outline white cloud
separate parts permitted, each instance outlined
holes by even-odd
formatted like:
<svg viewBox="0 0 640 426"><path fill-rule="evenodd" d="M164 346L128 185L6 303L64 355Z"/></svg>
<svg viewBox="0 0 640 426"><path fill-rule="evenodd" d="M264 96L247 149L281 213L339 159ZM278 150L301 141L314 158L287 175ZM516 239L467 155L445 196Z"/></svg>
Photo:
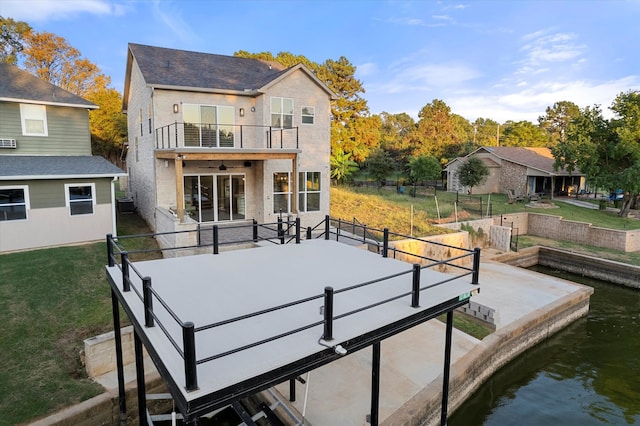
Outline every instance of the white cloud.
<svg viewBox="0 0 640 426"><path fill-rule="evenodd" d="M85 13L97 15L104 15L121 16L128 10L128 6L124 4L112 3L105 0L67 0L63 1L55 0L2 0L0 11L3 17L10 17L16 20L30 22L53 20L66 20L76 18L77 15Z"/></svg>
<svg viewBox="0 0 640 426"><path fill-rule="evenodd" d="M153 3L152 12L155 18L162 22L181 42L191 44L199 41L200 37L193 30L187 22L182 18L182 10L173 6L172 2L156 0Z"/></svg>
<svg viewBox="0 0 640 426"><path fill-rule="evenodd" d="M370 62L366 63L364 63L356 66L356 73L359 78L368 76L374 74L378 71L378 67L377 64Z"/></svg>
<svg viewBox="0 0 640 426"><path fill-rule="evenodd" d="M572 33L550 33L546 30L542 30L522 36L522 40L526 43L519 49L525 53L525 58L521 61L522 67L517 71L520 73L527 73L540 67L544 64L551 63L566 62L575 59L578 61L583 60L580 57L586 49L585 45L576 42L577 35Z"/></svg>

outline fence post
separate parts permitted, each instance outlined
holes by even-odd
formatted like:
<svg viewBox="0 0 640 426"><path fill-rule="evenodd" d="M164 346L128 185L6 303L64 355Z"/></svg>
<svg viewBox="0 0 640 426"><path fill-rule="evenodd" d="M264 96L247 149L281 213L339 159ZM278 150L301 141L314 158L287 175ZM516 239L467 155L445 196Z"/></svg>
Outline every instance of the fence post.
<svg viewBox="0 0 640 426"><path fill-rule="evenodd" d="M332 334L333 330L333 301L334 289L328 285L324 290L324 332L322 338L326 341L333 340Z"/></svg>
<svg viewBox="0 0 640 426"><path fill-rule="evenodd" d="M258 221L254 219L253 220L253 242L256 243L258 242Z"/></svg>
<svg viewBox="0 0 640 426"><path fill-rule="evenodd" d="M125 251L121 253L122 278L123 280L122 284L123 286L123 291L126 292L130 291L129 264L128 256L128 252Z"/></svg>
<svg viewBox="0 0 640 426"><path fill-rule="evenodd" d="M384 228L383 231L383 252L382 254L384 258L388 258L389 238L389 232L388 228Z"/></svg>
<svg viewBox="0 0 640 426"><path fill-rule="evenodd" d="M327 215L325 217L325 239L328 240L330 239L330 217L331 216Z"/></svg>
<svg viewBox="0 0 640 426"><path fill-rule="evenodd" d="M182 325L183 331L183 345L184 355L185 377L185 387L187 391L192 391L198 389L197 378L197 368L195 348L195 330L193 322L187 322Z"/></svg>
<svg viewBox="0 0 640 426"><path fill-rule="evenodd" d="M312 230L311 226L308 226L307 228L306 235L306 239L308 240L312 239Z"/></svg>
<svg viewBox="0 0 640 426"><path fill-rule="evenodd" d="M473 284L477 285L479 282L479 275L480 259L481 249L477 246L474 250L473 266L472 283Z"/></svg>
<svg viewBox="0 0 640 426"><path fill-rule="evenodd" d="M413 264L412 289L412 298L411 307L415 308L419 308L420 286L420 275L421 269L420 264Z"/></svg>
<svg viewBox="0 0 640 426"><path fill-rule="evenodd" d="M277 222L277 234L281 244L284 244L284 234L282 221L282 217L278 217Z"/></svg>
<svg viewBox="0 0 640 426"><path fill-rule="evenodd" d="M199 222L197 225L197 246L200 247L201 245L201 225Z"/></svg>
<svg viewBox="0 0 640 426"><path fill-rule="evenodd" d="M143 299L145 315L145 327L154 327L153 308L152 294L151 287L151 278L147 276L142 279L143 285Z"/></svg>
<svg viewBox="0 0 640 426"><path fill-rule="evenodd" d="M218 225L214 225L212 229L213 233L213 254L215 255L219 254L219 234Z"/></svg>
<svg viewBox="0 0 640 426"><path fill-rule="evenodd" d="M113 258L113 249L112 245L113 243L113 239L112 234L107 234L106 238L107 246L107 247L108 266L112 268L115 264Z"/></svg>
<svg viewBox="0 0 640 426"><path fill-rule="evenodd" d="M338 225L336 233L336 241L340 240L339 239L340 234L342 226L342 223L341 218L338 218Z"/></svg>
<svg viewBox="0 0 640 426"><path fill-rule="evenodd" d="M366 241L367 229L367 225L365 224L363 224L363 243L367 242Z"/></svg>
<svg viewBox="0 0 640 426"><path fill-rule="evenodd" d="M295 221L296 229L296 244L300 244L301 240L301 222L299 217L296 217Z"/></svg>

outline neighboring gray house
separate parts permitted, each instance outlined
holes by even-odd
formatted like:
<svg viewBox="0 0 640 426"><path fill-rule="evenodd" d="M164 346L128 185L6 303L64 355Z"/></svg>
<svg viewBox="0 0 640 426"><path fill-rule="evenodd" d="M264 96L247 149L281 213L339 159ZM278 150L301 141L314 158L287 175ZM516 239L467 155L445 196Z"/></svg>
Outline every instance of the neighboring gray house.
<svg viewBox="0 0 640 426"><path fill-rule="evenodd" d="M191 229L199 223L228 223L255 219L261 223L273 223L281 215L298 215L304 227L315 225L329 213L331 101L336 95L302 64L285 69L275 62L133 44L129 44L122 109L128 114L129 143L126 161L129 177L128 195L132 198L139 213L156 232Z"/></svg>
<svg viewBox="0 0 640 426"><path fill-rule="evenodd" d="M89 123L89 110L97 108L94 104L44 81L8 63L0 63L0 252L5 252L102 240L107 233L116 233L114 194L114 181L125 173L102 157L92 156Z"/></svg>
<svg viewBox="0 0 640 426"><path fill-rule="evenodd" d="M554 158L549 149L540 147L499 147L487 146L479 148L465 157L456 159L450 162L445 169L447 173L447 190L464 192L468 189L459 184L457 176L457 171L466 158L477 157L481 159L489 169L490 175L484 184L473 188L474 194L503 193L512 190L516 195L529 196L534 194L563 195L574 194L578 191L585 189L585 176L577 169L571 174L563 169L553 170Z"/></svg>

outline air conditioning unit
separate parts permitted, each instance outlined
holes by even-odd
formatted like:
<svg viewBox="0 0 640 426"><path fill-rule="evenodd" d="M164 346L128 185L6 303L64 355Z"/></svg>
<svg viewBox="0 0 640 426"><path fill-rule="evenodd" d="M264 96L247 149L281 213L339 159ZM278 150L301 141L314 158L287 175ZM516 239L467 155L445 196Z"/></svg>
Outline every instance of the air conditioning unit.
<svg viewBox="0 0 640 426"><path fill-rule="evenodd" d="M17 144L16 139L12 139L0 138L0 148L13 148L13 149L17 148Z"/></svg>

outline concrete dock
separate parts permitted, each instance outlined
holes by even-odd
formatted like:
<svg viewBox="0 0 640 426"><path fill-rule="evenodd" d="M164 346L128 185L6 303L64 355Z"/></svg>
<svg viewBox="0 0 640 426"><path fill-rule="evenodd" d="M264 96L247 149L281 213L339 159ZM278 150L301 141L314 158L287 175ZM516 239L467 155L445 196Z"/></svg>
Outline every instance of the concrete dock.
<svg viewBox="0 0 640 426"><path fill-rule="evenodd" d="M592 288L489 260L492 254L488 250L482 259L480 277L481 293L471 300L494 312L496 331L481 341L454 329L449 402L449 414L456 408L499 368L524 351L587 313ZM444 354L445 324L432 320L382 342L380 412L381 425L439 424ZM309 373L307 385L296 382L296 401L290 404L301 416L304 412L305 425L367 425L366 415L370 412L371 372L371 348L367 348ZM287 382L277 387L284 401L289 397L289 386Z"/></svg>

